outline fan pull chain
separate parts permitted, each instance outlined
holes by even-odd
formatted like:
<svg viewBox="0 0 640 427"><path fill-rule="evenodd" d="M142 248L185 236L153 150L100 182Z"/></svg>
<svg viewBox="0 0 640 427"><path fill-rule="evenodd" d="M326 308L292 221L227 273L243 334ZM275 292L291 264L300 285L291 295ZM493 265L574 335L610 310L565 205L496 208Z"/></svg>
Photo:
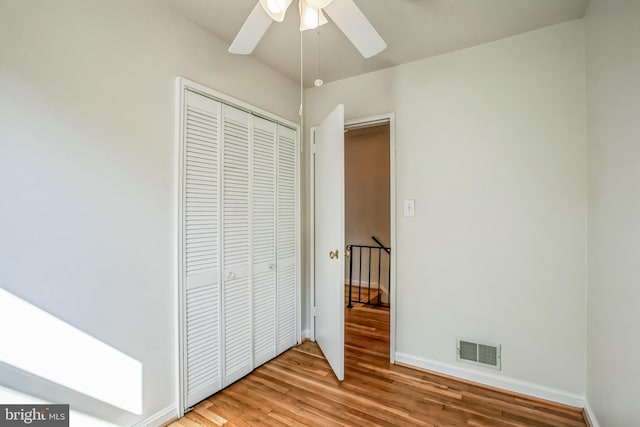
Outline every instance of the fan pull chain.
<svg viewBox="0 0 640 427"><path fill-rule="evenodd" d="M304 71L303 40L303 33L304 32L300 31L300 104L299 108L300 124L300 133L299 137L300 143L300 152L303 153L304 143L304 135L305 131L304 124L304 112L303 108L304 100Z"/></svg>

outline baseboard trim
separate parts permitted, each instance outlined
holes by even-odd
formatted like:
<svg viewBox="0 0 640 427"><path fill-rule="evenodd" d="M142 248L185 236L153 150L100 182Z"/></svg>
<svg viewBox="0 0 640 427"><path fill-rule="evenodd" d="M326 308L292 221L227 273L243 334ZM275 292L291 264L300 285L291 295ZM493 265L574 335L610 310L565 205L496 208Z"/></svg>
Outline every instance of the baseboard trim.
<svg viewBox="0 0 640 427"><path fill-rule="evenodd" d="M587 400L585 400L584 409L585 417L587 422L589 423L590 427L600 427L599 423L594 413Z"/></svg>
<svg viewBox="0 0 640 427"><path fill-rule="evenodd" d="M301 333L301 337L303 341L306 340L312 340L311 331L308 329L303 329Z"/></svg>
<svg viewBox="0 0 640 427"><path fill-rule="evenodd" d="M585 408L585 401L584 397L559 390L511 378L499 376L494 374L484 373L478 372L452 365L430 360L400 352L396 352L396 362L441 374L476 383L481 386L487 386L544 400L579 408Z"/></svg>
<svg viewBox="0 0 640 427"><path fill-rule="evenodd" d="M165 425L177 419L177 406L173 404L160 411L153 415L135 424L131 427L160 427Z"/></svg>

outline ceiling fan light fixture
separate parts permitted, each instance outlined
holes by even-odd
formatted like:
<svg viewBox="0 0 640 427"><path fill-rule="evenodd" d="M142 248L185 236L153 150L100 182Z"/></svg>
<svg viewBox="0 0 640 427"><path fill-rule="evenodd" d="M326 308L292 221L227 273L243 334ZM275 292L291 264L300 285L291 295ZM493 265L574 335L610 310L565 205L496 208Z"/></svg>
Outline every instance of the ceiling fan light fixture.
<svg viewBox="0 0 640 427"><path fill-rule="evenodd" d="M306 31L304 30L314 29L321 25L328 23L326 18L320 9L314 7L306 0L300 0L299 6L300 14L300 31Z"/></svg>
<svg viewBox="0 0 640 427"><path fill-rule="evenodd" d="M365 58L369 58L381 52L388 46L367 18L353 0L299 0L300 31L317 28L321 25L328 23L324 13L328 15L334 23ZM287 10L293 0L258 0L234 39L229 48L229 53L246 55L252 53L274 20L278 22L283 21Z"/></svg>
<svg viewBox="0 0 640 427"><path fill-rule="evenodd" d="M293 0L258 0L265 11L274 21L281 22L283 21L288 7Z"/></svg>

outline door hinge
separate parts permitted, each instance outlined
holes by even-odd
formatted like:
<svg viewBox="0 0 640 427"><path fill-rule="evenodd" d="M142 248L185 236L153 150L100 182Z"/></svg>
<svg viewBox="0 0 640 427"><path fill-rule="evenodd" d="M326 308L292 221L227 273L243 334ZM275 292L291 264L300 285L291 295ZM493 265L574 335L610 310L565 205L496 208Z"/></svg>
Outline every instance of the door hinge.
<svg viewBox="0 0 640 427"><path fill-rule="evenodd" d="M312 316L316 316L317 312L315 305L313 308L312 306Z"/></svg>
<svg viewBox="0 0 640 427"><path fill-rule="evenodd" d="M316 145L314 141L311 145L311 153L315 154L316 152Z"/></svg>

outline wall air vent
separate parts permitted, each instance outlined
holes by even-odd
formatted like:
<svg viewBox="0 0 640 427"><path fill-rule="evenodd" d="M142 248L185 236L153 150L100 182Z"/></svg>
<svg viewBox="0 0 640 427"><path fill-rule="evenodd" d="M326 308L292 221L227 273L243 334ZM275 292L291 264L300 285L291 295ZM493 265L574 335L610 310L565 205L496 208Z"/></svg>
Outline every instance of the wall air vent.
<svg viewBox="0 0 640 427"><path fill-rule="evenodd" d="M477 340L457 339L457 360L477 365L500 370L501 368L501 346L482 342Z"/></svg>

